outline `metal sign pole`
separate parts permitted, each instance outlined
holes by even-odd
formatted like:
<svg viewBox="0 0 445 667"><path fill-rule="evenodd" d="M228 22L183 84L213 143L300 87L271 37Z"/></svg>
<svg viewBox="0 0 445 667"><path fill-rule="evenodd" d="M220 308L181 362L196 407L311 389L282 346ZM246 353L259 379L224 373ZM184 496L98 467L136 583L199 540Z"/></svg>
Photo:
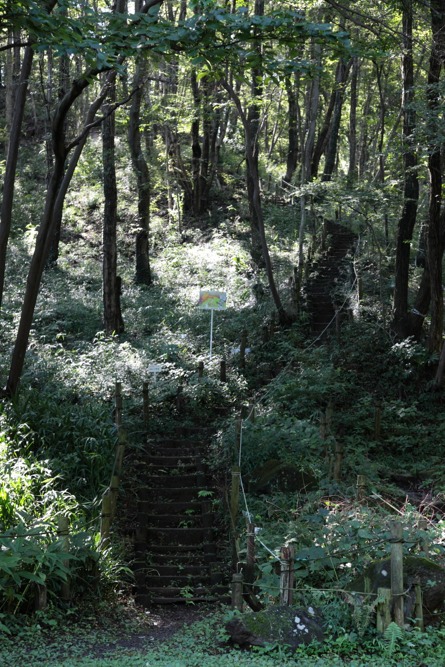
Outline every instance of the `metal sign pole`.
<svg viewBox="0 0 445 667"><path fill-rule="evenodd" d="M210 332L210 353L209 357L211 361L212 358L212 354L213 334L213 323L214 311L215 310L211 309L211 313Z"/></svg>

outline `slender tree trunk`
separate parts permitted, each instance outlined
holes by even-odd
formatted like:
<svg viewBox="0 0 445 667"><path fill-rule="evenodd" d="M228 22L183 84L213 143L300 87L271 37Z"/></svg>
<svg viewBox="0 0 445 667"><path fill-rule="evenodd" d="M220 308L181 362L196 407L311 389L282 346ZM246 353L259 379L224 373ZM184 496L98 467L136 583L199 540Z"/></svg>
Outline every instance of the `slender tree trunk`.
<svg viewBox="0 0 445 667"><path fill-rule="evenodd" d="M404 52L402 65L403 85L404 142L404 202L402 214L398 226L396 253L395 284L393 307L393 329L402 339L409 334L408 301L409 266L410 258L410 245L416 220L419 191L417 172L417 157L410 142L415 126L415 113L413 107L414 93L412 41L413 18L412 11L412 0L406 0L403 4L403 32Z"/></svg>
<svg viewBox="0 0 445 667"><path fill-rule="evenodd" d="M428 162L430 182L429 222L427 240L427 258L430 278L431 298L431 320L428 347L431 352L440 352L442 348L443 320L444 313L442 277L442 261L444 249L444 230L441 225L442 184L441 143L437 142L441 132L441 117L439 118L440 99L439 94L439 85L442 66L445 62L445 8L442 0L432 0L430 5L431 11L431 24L433 40L429 66L428 79L427 99L429 110L429 132L431 140Z"/></svg>
<svg viewBox="0 0 445 667"><path fill-rule="evenodd" d="M286 326L292 322L292 318L286 311L283 305L275 282L273 269L268 247L265 231L261 197L259 172L258 169L258 156L254 154L255 148L255 143L250 135L252 128L249 118L243 109L240 98L231 84L227 81L221 81L222 85L227 91L237 107L239 115L243 125L245 136L245 149L247 168L251 181L251 187L248 191L249 203L250 210L254 210L257 225L259 240L261 244L262 255L272 297L277 311L280 324Z"/></svg>
<svg viewBox="0 0 445 667"><path fill-rule="evenodd" d="M11 360L9 375L6 386L6 394L10 396L16 394L21 376L38 294L43 271L48 258L54 231L55 221L53 213L59 190L63 181L67 150L65 143L65 123L67 115L75 101L89 84L91 78L88 76L73 82L72 87L62 99L56 109L53 120L52 137L54 156L54 167L48 186L44 210L37 237L34 252L31 260L18 330Z"/></svg>
<svg viewBox="0 0 445 667"><path fill-rule="evenodd" d="M334 170L337 157L337 151L342 110L344 100L345 88L351 63L346 63L343 59L338 63L336 77L336 86L334 106L331 125L329 133L329 138L327 147L324 171L322 177L322 181L330 181Z"/></svg>
<svg viewBox="0 0 445 667"><path fill-rule="evenodd" d="M261 229L262 221L258 219L259 207L255 204L257 185L256 180L258 177L258 188L259 186L259 145L260 123L260 105L263 89L262 79L263 75L261 64L259 66L252 69L251 80L251 92L252 100L249 105L246 119L249 126L249 130L245 136L246 140L250 143L246 150L246 159L248 154L251 158L246 160L246 179L251 227L251 255L256 264L260 265L267 261L264 255L261 236ZM255 16L264 16L264 0L255 0L254 7L254 12Z"/></svg>
<svg viewBox="0 0 445 667"><path fill-rule="evenodd" d="M33 50L31 46L25 48L20 76L15 95L15 101L14 110L8 144L8 149L3 186L3 195L0 216L0 308L3 298L7 248L12 222L12 212L20 139L29 79L32 67L33 55Z"/></svg>
<svg viewBox="0 0 445 667"><path fill-rule="evenodd" d="M358 96L357 92L360 67L360 62L358 57L354 57L352 63L351 76L350 99L349 131L348 135L349 147L348 182L353 183L357 177L357 116Z"/></svg>
<svg viewBox="0 0 445 667"><path fill-rule="evenodd" d="M380 106L379 104L380 116L380 121L378 145L378 151L377 149L379 163L378 168L378 181L383 184L385 180L385 160L383 152L384 141L386 129L385 123L386 117L386 107L384 94L382 77L383 71L383 65L375 64L375 65L379 96Z"/></svg>
<svg viewBox="0 0 445 667"><path fill-rule="evenodd" d="M285 81L286 91L288 103L288 142L286 158L286 172L282 180L283 186L290 184L296 169L298 161L298 152L299 148L298 135L298 96L297 75L287 75Z"/></svg>
<svg viewBox="0 0 445 667"><path fill-rule="evenodd" d="M94 78L100 70L91 70L73 81L69 91L60 100L53 115L52 130L52 142L54 154L54 168L48 185L44 211L40 224L33 255L31 260L18 330L12 355L8 378L4 392L7 396L12 396L17 393L23 366L43 271L48 258L51 244L55 229L55 219L54 212L60 189L64 181L64 173L67 155L76 144L66 145L65 126L68 114L76 101ZM145 5L146 12L153 6L162 4L163 0L152 0ZM111 71L110 76L115 76L115 72ZM83 131L87 133L87 127Z"/></svg>
<svg viewBox="0 0 445 667"><path fill-rule="evenodd" d="M151 197L150 186L150 172L143 152L140 129L140 115L143 96L143 81L145 73L145 65L143 60L139 60L136 65L136 70L133 83L135 89L130 110L128 133L128 139L133 167L136 176L138 203L138 219L139 231L136 238L136 263L135 280L137 284L150 285L152 281L151 274L149 248L150 214L150 201Z"/></svg>
<svg viewBox="0 0 445 667"><path fill-rule="evenodd" d="M115 120L114 113L109 113L102 126L103 152L103 176L104 198L103 245L103 289L104 323L105 331L109 334L119 334L123 332L124 326L120 309L120 282L117 275L117 191L115 161ZM115 103L115 85L113 85L109 95L109 103ZM105 112L109 111L106 106Z"/></svg>

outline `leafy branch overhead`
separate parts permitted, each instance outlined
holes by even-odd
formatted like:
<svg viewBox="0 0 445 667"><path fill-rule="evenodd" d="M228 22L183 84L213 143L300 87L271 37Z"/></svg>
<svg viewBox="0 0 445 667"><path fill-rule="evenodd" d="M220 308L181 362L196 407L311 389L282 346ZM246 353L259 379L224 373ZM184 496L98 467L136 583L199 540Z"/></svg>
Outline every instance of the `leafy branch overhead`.
<svg viewBox="0 0 445 667"><path fill-rule="evenodd" d="M51 49L56 56L81 54L89 67L102 71L118 66L122 59L145 49L164 56L183 53L190 57L194 66L217 72L229 64L242 70L255 68L260 60L265 72L275 78L296 71L310 70L314 65L303 54L302 45L308 38L326 44L336 53L345 52L350 48L348 32L334 29L330 23L314 23L307 20L301 11L277 9L264 16L250 15L246 6L238 8L233 13L214 2L190 3L197 5L198 11L184 19L173 22L160 15L159 9L162 4L161 0L150 10L132 13L115 13L92 6L82 6L81 11L73 9L68 2L59 4L50 15L42 3L14 3L13 11L6 13L4 20L29 35L37 51L44 52ZM285 50L285 54L276 54L277 45ZM261 42L261 52L251 47Z"/></svg>

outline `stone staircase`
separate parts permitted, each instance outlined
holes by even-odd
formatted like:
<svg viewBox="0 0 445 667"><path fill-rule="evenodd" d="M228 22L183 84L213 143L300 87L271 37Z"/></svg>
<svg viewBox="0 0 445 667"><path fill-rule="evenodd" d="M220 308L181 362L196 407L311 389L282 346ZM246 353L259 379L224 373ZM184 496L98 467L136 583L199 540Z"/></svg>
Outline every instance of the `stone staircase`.
<svg viewBox="0 0 445 667"><path fill-rule="evenodd" d="M223 525L222 501L219 497L205 463L205 452L209 434L195 431L193 433L151 441L138 457L140 483L138 487L138 501L136 513L134 547L134 569L136 589L136 602L144 606L190 602L207 602L227 598L229 590L229 580L228 569L224 561L228 547L227 526Z"/></svg>
<svg viewBox="0 0 445 667"><path fill-rule="evenodd" d="M357 239L356 235L343 225L325 221L325 231L328 241L328 247L321 256L309 267L308 276L304 292L307 312L309 316L311 330L314 335L323 338L330 334L335 329L336 312L343 303L344 299L341 295L341 290L348 282L352 283L348 276L351 272L352 265L351 256Z"/></svg>

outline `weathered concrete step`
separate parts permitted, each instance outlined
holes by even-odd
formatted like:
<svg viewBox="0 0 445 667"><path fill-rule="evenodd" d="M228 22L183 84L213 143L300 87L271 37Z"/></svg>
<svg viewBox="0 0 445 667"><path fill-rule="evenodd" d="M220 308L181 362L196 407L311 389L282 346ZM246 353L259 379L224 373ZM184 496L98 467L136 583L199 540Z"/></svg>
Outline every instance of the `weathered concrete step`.
<svg viewBox="0 0 445 667"><path fill-rule="evenodd" d="M138 513L149 515L178 514L185 515L190 514L191 516L195 515L199 515L205 512L208 506L208 501L202 500L196 494L193 500L188 501L184 500L164 502L161 502L157 499L139 501L138 506Z"/></svg>
<svg viewBox="0 0 445 667"><path fill-rule="evenodd" d="M141 489L140 496L141 500L153 502L154 498L158 502L163 503L167 503L170 501L192 501L199 500L199 492L207 487L199 487L195 486L178 488L167 488L160 486L157 488L152 486Z"/></svg>
<svg viewBox="0 0 445 667"><path fill-rule="evenodd" d="M172 586L179 587L190 586L194 588L201 588L213 586L222 583L223 579L222 574L218 577L216 574L213 576L204 572L198 573L194 575L186 575L178 571L173 575L169 575L165 576L156 574L150 574L143 577L141 572L140 575L140 582L136 582L141 590L145 587L146 588L156 587L157 588L169 588Z"/></svg>
<svg viewBox="0 0 445 667"><path fill-rule="evenodd" d="M190 544L186 545L182 544L150 544L149 549L145 543L143 549L156 559L156 562L166 564L174 564L178 562L189 564L197 564L200 562L214 562L217 558L217 546L215 542L211 541L207 541L200 544Z"/></svg>
<svg viewBox="0 0 445 667"><path fill-rule="evenodd" d="M157 565L155 566L149 565L144 561L136 562L134 564L134 568L135 572L142 572L145 576L154 574L157 576L174 578L178 574L182 576L203 576L210 577L213 573L213 569L211 565L207 563L204 563L188 565L181 564L178 566L177 564ZM223 576L221 568L217 573L219 576Z"/></svg>
<svg viewBox="0 0 445 667"><path fill-rule="evenodd" d="M206 514L188 514L184 515L172 514L140 514L138 517L139 524L144 523L147 528L161 527L176 528L211 528L215 523L215 515L208 513Z"/></svg>
<svg viewBox="0 0 445 667"><path fill-rule="evenodd" d="M163 489L190 487L195 486L197 492L208 484L208 481L203 473L183 474L176 474L173 471L171 474L153 475L148 475L145 483L153 488L165 488Z"/></svg>
<svg viewBox="0 0 445 667"><path fill-rule="evenodd" d="M228 586L205 587L193 589L193 587L183 586L185 587L172 587L168 588L152 587L148 587L136 595L136 602L143 606L149 607L154 604L162 604L221 601L229 598Z"/></svg>
<svg viewBox="0 0 445 667"><path fill-rule="evenodd" d="M142 462L148 466L157 467L186 467L197 466L202 464L202 455L187 455L179 453L174 455L172 455L170 451L168 455L160 454L147 454L142 458Z"/></svg>
<svg viewBox="0 0 445 667"><path fill-rule="evenodd" d="M206 448L206 444L195 439L187 440L176 438L168 438L164 439L148 440L143 450L145 453L155 452L162 450L179 450L189 454L191 450L195 449L201 451Z"/></svg>
<svg viewBox="0 0 445 667"><path fill-rule="evenodd" d="M147 545L149 552L151 549L151 544L164 545L193 545L203 543L212 539L213 529L208 527L192 528L156 527L147 527Z"/></svg>

